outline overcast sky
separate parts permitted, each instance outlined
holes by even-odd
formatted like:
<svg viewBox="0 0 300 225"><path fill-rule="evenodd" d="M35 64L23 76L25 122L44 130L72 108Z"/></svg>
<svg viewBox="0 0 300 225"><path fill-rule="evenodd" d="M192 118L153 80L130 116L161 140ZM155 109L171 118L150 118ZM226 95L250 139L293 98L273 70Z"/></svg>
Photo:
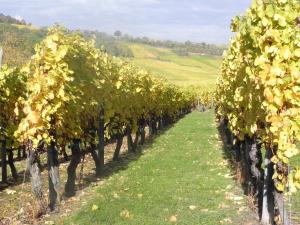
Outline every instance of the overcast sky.
<svg viewBox="0 0 300 225"><path fill-rule="evenodd" d="M229 28L230 21L233 16L243 13L251 3L251 0L0 0L0 12L19 18L23 18L27 21L39 26L46 26L51 25L56 22L62 23L69 28L77 28L104 31L108 33L112 33L116 30L120 30L125 33L135 36L145 36L156 39L167 39L181 41L205 42L219 44L226 44L231 34Z"/></svg>

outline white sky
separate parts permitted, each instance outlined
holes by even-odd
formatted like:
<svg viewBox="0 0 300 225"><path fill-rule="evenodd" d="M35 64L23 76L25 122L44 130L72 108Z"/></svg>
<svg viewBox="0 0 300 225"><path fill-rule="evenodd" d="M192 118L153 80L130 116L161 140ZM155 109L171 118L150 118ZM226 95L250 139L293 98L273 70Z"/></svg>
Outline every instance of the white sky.
<svg viewBox="0 0 300 225"><path fill-rule="evenodd" d="M180 41L184 41L188 40L196 42L203 42L219 44L226 44L231 34L229 29L230 21L234 16L243 13L251 5L251 0L0 0L1 12L19 18L23 18L27 21L39 26L47 26L58 22L72 29L77 28L103 31L108 33L112 33L116 30L120 30L124 33L140 37L145 36L156 39L167 39Z"/></svg>

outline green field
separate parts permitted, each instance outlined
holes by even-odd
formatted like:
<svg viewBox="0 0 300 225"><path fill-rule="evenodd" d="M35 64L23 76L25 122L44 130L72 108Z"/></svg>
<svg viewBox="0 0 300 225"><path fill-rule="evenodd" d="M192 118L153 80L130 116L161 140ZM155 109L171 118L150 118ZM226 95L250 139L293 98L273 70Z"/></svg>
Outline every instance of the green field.
<svg viewBox="0 0 300 225"><path fill-rule="evenodd" d="M159 48L146 45L138 44L127 44L128 47L133 51L134 55L133 61L138 65L151 71L158 76L163 77L176 84L184 86L193 84L194 85L199 85L204 86L207 88L214 88L219 71L221 63L221 57L213 56L179 56L175 54L172 50L164 48Z"/></svg>
<svg viewBox="0 0 300 225"><path fill-rule="evenodd" d="M147 145L139 159L130 163L126 169L119 172L104 180L102 186L94 187L94 193L83 202L79 210L70 217L57 219L57 224L82 224L87 225L98 224L109 225L134 224L138 225L181 224L191 225L192 224L205 225L228 224L257 224L254 213L250 212L246 202L247 198L243 195L240 188L236 186L227 161L224 157L222 147L214 121L214 114L210 112L201 113L195 112L188 115Z"/></svg>

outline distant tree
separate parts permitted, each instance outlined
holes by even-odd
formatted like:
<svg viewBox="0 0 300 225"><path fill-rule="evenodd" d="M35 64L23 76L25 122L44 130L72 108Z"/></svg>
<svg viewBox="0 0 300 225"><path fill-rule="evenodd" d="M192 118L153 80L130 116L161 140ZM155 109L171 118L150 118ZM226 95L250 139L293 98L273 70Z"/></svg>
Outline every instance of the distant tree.
<svg viewBox="0 0 300 225"><path fill-rule="evenodd" d="M8 15L7 16L2 13L0 13L0 21L1 23L16 24L26 25L26 24L25 20L21 20L21 21Z"/></svg>
<svg viewBox="0 0 300 225"><path fill-rule="evenodd" d="M124 34L122 38L125 40L129 41L129 40L133 38L131 37L127 34Z"/></svg>
<svg viewBox="0 0 300 225"><path fill-rule="evenodd" d="M129 47L120 42L115 40L115 38L112 38L114 37L103 32L97 31L86 31L88 30L84 31L83 30L85 38L90 39L92 38L95 39L95 47L103 49L107 52L115 56L128 57L133 57L133 53ZM121 36L123 41L126 36L126 38L130 38L127 34Z"/></svg>
<svg viewBox="0 0 300 225"><path fill-rule="evenodd" d="M213 55L220 56L222 55L224 50L228 47L224 45L219 45L204 43L206 42L198 43L190 41L182 42L167 40L157 40L151 39L147 37L133 37L126 34L119 38L124 41L135 43L139 43L146 44L156 47L160 47L169 48L174 52L179 55L184 56L186 56L190 54L209 55Z"/></svg>
<svg viewBox="0 0 300 225"><path fill-rule="evenodd" d="M192 44L192 42L188 40L188 42L187 40L184 44L187 46L191 46Z"/></svg>
<svg viewBox="0 0 300 225"><path fill-rule="evenodd" d="M121 31L118 30L114 32L114 36L119 37L123 36L122 35Z"/></svg>
<svg viewBox="0 0 300 225"><path fill-rule="evenodd" d="M142 39L143 43L148 44L149 44L150 41L149 38L144 36L143 38L142 36Z"/></svg>

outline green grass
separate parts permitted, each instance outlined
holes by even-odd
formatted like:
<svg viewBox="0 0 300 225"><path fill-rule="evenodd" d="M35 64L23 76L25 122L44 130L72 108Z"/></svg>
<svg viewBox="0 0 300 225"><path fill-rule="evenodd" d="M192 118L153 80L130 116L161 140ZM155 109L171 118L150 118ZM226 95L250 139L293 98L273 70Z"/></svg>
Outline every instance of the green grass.
<svg viewBox="0 0 300 225"><path fill-rule="evenodd" d="M245 204L245 199L242 195L240 189L236 187L233 179L229 177L230 173L227 163L223 158L222 148L217 136L217 130L214 123L214 114L210 112L203 113L195 112L181 120L146 146L141 157L137 160L130 163L126 169L114 174L109 178L105 179L103 185L96 187L95 194L72 216L63 222L59 220L58 224L78 224L82 225L103 224L109 225L132 224L140 225L181 224L216 225L225 219L232 220L233 225L248 217L239 214L238 209ZM176 216L177 222L170 222L170 216ZM92 210L93 205L97 206L98 210ZM193 210L188 207L197 206Z"/></svg>
<svg viewBox="0 0 300 225"><path fill-rule="evenodd" d="M151 71L157 76L163 77L176 84L183 86L193 84L204 86L210 89L214 88L221 63L221 57L211 56L179 56L177 55L169 49L163 48L158 48L146 45L138 44L134 44L128 43L127 46L133 51L134 55L134 62L138 65Z"/></svg>

